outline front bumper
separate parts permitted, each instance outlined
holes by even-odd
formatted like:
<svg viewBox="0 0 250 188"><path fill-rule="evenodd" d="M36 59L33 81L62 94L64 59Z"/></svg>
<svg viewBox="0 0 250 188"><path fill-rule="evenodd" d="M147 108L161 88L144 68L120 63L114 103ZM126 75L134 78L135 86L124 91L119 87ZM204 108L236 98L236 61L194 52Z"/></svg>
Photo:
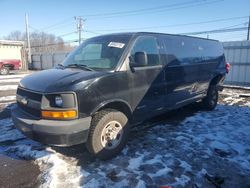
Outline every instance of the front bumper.
<svg viewBox="0 0 250 188"><path fill-rule="evenodd" d="M45 144L52 145L65 146L69 146L78 144L86 142L91 121L91 117L88 117L74 120L62 121L58 120L54 120L36 119L32 116L24 112L18 107L12 110L12 119L16 128L20 130L23 134L32 139Z"/></svg>

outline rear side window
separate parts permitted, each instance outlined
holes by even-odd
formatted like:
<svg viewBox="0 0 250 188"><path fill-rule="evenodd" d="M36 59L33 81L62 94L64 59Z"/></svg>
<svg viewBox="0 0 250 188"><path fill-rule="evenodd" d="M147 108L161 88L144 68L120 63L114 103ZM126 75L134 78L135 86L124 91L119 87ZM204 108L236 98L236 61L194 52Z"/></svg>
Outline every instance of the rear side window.
<svg viewBox="0 0 250 188"><path fill-rule="evenodd" d="M147 54L148 64L147 66L150 66L159 65L160 63L159 53L158 46L157 42L155 38L150 36L142 36L144 37L139 37L136 41L131 51L131 57L134 58L136 52L144 52Z"/></svg>
<svg viewBox="0 0 250 188"><path fill-rule="evenodd" d="M204 63L204 61L209 61L217 58L223 55L223 50L218 42L201 39L197 39L179 36L170 36L172 37L167 37L164 39L164 43L166 50L166 54L168 61L171 65L180 65L191 64Z"/></svg>

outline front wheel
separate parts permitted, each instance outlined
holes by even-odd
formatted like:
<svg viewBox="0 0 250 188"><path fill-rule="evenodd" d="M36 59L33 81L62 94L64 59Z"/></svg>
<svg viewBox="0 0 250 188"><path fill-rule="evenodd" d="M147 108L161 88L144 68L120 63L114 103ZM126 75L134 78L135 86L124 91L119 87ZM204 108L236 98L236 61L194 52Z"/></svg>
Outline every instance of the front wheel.
<svg viewBox="0 0 250 188"><path fill-rule="evenodd" d="M109 159L117 155L123 148L126 144L127 139L129 134L129 125L127 116L121 112L116 110L110 109L100 110L97 114L94 115L92 120L88 139L86 145L89 152L98 158L105 160Z"/></svg>
<svg viewBox="0 0 250 188"><path fill-rule="evenodd" d="M8 75L9 73L9 68L7 67L2 67L0 70L0 74L3 75Z"/></svg>
<svg viewBox="0 0 250 188"><path fill-rule="evenodd" d="M206 110L212 110L216 107L218 100L218 90L216 86L217 85L210 85L208 90L207 95L202 101L203 105Z"/></svg>

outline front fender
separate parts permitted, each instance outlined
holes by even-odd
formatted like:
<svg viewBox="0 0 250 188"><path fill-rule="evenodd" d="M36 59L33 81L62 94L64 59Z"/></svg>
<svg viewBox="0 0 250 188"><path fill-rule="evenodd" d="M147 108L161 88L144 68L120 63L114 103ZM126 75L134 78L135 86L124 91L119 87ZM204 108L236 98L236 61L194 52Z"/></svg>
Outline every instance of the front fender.
<svg viewBox="0 0 250 188"><path fill-rule="evenodd" d="M132 114L132 109L128 102L124 100L120 99L114 99L110 100L104 101L97 105L91 113L91 116L101 109L105 107L105 106L108 107L112 108L112 105L115 109L118 106L120 106L126 109L127 113ZM119 110L118 108L117 110ZM122 111L121 109L120 111Z"/></svg>

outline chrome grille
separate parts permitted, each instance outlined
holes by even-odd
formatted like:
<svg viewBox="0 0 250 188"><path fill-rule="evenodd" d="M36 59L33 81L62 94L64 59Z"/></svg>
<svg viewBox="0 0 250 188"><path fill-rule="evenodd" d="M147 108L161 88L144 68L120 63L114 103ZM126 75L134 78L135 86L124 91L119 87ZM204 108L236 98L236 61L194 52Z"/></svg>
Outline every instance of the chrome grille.
<svg viewBox="0 0 250 188"><path fill-rule="evenodd" d="M27 90L19 87L17 90L17 94L16 97L17 101L17 105L25 112L33 116L38 117L40 118L41 114L41 104L42 94L37 93L32 91Z"/></svg>

